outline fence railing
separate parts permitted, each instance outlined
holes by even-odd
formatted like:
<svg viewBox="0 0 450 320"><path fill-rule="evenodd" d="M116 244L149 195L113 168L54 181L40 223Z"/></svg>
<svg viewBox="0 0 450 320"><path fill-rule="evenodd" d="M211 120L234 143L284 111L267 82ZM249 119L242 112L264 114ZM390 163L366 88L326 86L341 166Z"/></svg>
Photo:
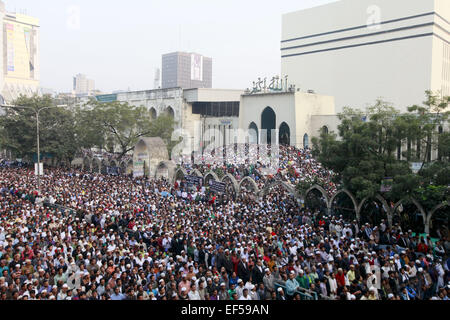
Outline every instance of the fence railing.
<svg viewBox="0 0 450 320"><path fill-rule="evenodd" d="M43 203L44 206L49 208L58 210L63 214L75 215L76 213L76 211L74 209L60 205L55 203L53 204L49 202L44 200Z"/></svg>
<svg viewBox="0 0 450 320"><path fill-rule="evenodd" d="M300 296L301 300L331 300L333 299L329 297L322 294L317 294L316 292L303 288L299 288L301 289L296 290L294 294L294 295L298 293ZM286 294L287 287L276 282L275 287L276 292L278 288L282 288Z"/></svg>

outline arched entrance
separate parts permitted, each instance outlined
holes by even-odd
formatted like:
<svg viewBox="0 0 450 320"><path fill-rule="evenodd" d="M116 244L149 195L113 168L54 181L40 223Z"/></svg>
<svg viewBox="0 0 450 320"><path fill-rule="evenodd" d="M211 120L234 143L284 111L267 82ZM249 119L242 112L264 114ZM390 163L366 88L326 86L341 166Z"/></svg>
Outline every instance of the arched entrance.
<svg viewBox="0 0 450 320"><path fill-rule="evenodd" d="M155 178L158 179L165 178L163 179L168 180L169 176L169 169L167 165L163 162L159 164L156 170L156 173Z"/></svg>
<svg viewBox="0 0 450 320"><path fill-rule="evenodd" d="M239 184L239 188L240 192L245 191L243 192L248 192L250 191L254 193L255 194L257 194L259 191L258 187L255 181L250 177L246 177L242 179Z"/></svg>
<svg viewBox="0 0 450 320"><path fill-rule="evenodd" d="M266 133L261 136L262 141L260 142L270 144L275 143L275 141L272 141L272 130L276 129L276 115L274 111L271 107L266 107L262 113L261 118L261 128L262 130L266 130Z"/></svg>
<svg viewBox="0 0 450 320"><path fill-rule="evenodd" d="M183 169L178 169L176 172L175 178L177 181L181 181L185 179L185 175L187 175L186 171Z"/></svg>
<svg viewBox="0 0 450 320"><path fill-rule="evenodd" d="M157 118L157 114L156 109L152 107L150 110L150 115L152 120L156 119Z"/></svg>
<svg viewBox="0 0 450 320"><path fill-rule="evenodd" d="M103 174L107 174L108 172L108 168L109 164L106 160L102 160L101 163L101 173Z"/></svg>
<svg viewBox="0 0 450 320"><path fill-rule="evenodd" d="M350 196L345 192L337 192L331 200L330 208L331 210L331 214L339 217L341 216L346 221L352 221L357 219L355 205L352 200Z"/></svg>
<svg viewBox="0 0 450 320"><path fill-rule="evenodd" d="M373 226L380 224L382 219L388 221L387 213L386 212L381 201L378 199L367 199L363 204L361 208L360 215L360 223L362 224L369 223Z"/></svg>
<svg viewBox="0 0 450 320"><path fill-rule="evenodd" d="M419 234L424 233L425 229L424 221L423 216L419 209L412 202L404 202L397 206L393 214L393 219L392 221L393 225L399 224L404 232L410 230L414 232Z"/></svg>
<svg viewBox="0 0 450 320"><path fill-rule="evenodd" d="M444 237L448 237L449 235L449 230L450 214L449 210L450 208L448 206L444 206L439 209L435 212L434 212L430 222L430 236L433 238L438 238L442 239Z"/></svg>
<svg viewBox="0 0 450 320"><path fill-rule="evenodd" d="M258 136L258 129L257 125L253 122L249 125L249 139L248 143L251 144L258 144L259 141Z"/></svg>
<svg viewBox="0 0 450 320"><path fill-rule="evenodd" d="M316 188L312 188L306 193L305 198L305 207L306 207L314 211L320 212L322 214L326 214L327 208L327 200L323 193L318 189Z"/></svg>
<svg viewBox="0 0 450 320"><path fill-rule="evenodd" d="M239 186L237 182L233 176L229 174L227 174L222 178L222 182L226 184L226 193L230 195L234 199L236 198L237 194L239 191Z"/></svg>
<svg viewBox="0 0 450 320"><path fill-rule="evenodd" d="M120 172L122 175L126 175L127 174L127 170L128 164L126 161L122 161L120 165Z"/></svg>
<svg viewBox="0 0 450 320"><path fill-rule="evenodd" d="M308 149L309 147L309 138L308 134L305 133L305 134L303 138L303 145L304 149Z"/></svg>
<svg viewBox="0 0 450 320"><path fill-rule="evenodd" d="M290 129L287 123L283 122L280 126L279 131L279 144L282 145L289 146L290 144Z"/></svg>
<svg viewBox="0 0 450 320"><path fill-rule="evenodd" d="M96 158L95 157L92 161L92 165L91 168L92 168L91 172L95 173L99 173L100 164L100 160L99 160Z"/></svg>
<svg viewBox="0 0 450 320"><path fill-rule="evenodd" d="M166 108L165 113L165 114L173 119L174 117L175 119L175 114L173 108L170 106Z"/></svg>
<svg viewBox="0 0 450 320"><path fill-rule="evenodd" d="M87 157L85 159L84 157L83 164L83 170L89 172L91 172L91 159Z"/></svg>

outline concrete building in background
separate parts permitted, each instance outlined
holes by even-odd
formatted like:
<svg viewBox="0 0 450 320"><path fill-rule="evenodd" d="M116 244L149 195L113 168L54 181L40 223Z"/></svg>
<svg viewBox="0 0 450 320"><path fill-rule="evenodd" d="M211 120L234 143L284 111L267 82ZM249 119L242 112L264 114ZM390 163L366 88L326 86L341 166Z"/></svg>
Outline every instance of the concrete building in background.
<svg viewBox="0 0 450 320"><path fill-rule="evenodd" d="M179 87L184 89L201 88L212 88L212 58L205 57L197 53L177 52L165 54L162 57L162 89Z"/></svg>
<svg viewBox="0 0 450 320"><path fill-rule="evenodd" d="M0 48L2 51L0 62L1 75L0 79L1 93L5 101L9 103L16 99L21 94L29 96L40 92L40 51L39 44L40 32L39 19L22 14L6 12L4 3L0 1L1 35L2 33L3 44Z"/></svg>
<svg viewBox="0 0 450 320"><path fill-rule="evenodd" d="M75 96L79 97L84 96L91 96L95 94L95 81L87 78L87 76L83 74L77 74L73 79L73 91L75 95Z"/></svg>
<svg viewBox="0 0 450 320"><path fill-rule="evenodd" d="M371 104L379 97L393 103L395 107L403 111L410 105L422 103L425 99L425 90L441 91L443 95L450 95L450 0L343 0L329 4L283 15L282 20L281 60L282 76L288 75L290 81L303 91L311 89L318 93L335 97L336 111L341 112L344 106L363 108Z"/></svg>
<svg viewBox="0 0 450 320"><path fill-rule="evenodd" d="M184 89L179 88L171 88L154 90L138 91L120 92L113 94L97 95L96 100L100 102L111 102L115 101L126 102L134 106L145 106L151 113L153 120L162 115L168 115L175 120L175 129L182 129L186 143L192 143L192 148L195 149L201 148L206 140L211 138L211 134L207 135L205 133L215 130L222 132L226 143L230 143L231 135L228 129L238 129L239 125L240 96L245 92L242 90L199 88L193 89ZM194 137L198 138L196 141Z"/></svg>

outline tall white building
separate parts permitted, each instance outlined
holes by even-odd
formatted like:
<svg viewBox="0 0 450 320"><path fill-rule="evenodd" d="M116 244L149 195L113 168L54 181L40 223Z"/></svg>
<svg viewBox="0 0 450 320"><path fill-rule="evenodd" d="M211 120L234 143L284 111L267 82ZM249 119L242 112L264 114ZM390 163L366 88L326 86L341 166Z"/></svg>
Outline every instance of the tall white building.
<svg viewBox="0 0 450 320"><path fill-rule="evenodd" d="M343 0L333 3L305 10L285 14L282 18L281 64L283 76L288 75L290 81L303 91L311 89L320 94L335 96L336 111L340 112L344 106L363 108L380 97L390 102L403 111L410 105L422 103L425 99L425 90L441 91L443 95L450 95L450 0Z"/></svg>
<svg viewBox="0 0 450 320"><path fill-rule="evenodd" d="M77 74L73 79L73 90L76 96L90 96L94 94L95 88L95 84L94 80L89 79L83 74Z"/></svg>
<svg viewBox="0 0 450 320"><path fill-rule="evenodd" d="M0 71L0 89L1 95L7 103L10 103L21 95L30 96L34 94L40 94L40 28L38 19L24 14L10 12L6 12L4 3L0 0L0 28L2 43L0 46Z"/></svg>

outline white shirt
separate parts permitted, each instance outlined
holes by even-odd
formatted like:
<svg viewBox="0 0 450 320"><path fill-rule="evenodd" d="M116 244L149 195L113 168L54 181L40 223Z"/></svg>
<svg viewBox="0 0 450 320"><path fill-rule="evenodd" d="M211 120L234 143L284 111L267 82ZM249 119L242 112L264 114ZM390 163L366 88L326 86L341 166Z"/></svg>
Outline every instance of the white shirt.
<svg viewBox="0 0 450 320"><path fill-rule="evenodd" d="M201 300L200 295L197 289L195 292L191 290L188 294L189 300Z"/></svg>

